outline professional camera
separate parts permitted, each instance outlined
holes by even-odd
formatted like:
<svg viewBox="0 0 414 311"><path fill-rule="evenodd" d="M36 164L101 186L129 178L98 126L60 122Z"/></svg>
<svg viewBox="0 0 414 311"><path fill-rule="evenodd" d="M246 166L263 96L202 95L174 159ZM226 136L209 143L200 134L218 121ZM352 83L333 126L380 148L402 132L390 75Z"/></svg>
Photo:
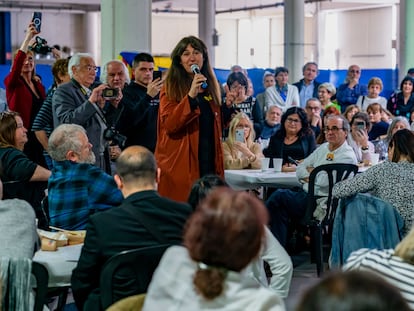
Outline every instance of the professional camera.
<svg viewBox="0 0 414 311"><path fill-rule="evenodd" d="M32 46L29 47L30 50L36 52L34 53L45 55L52 51L52 48L47 45L47 41L44 39L36 35L35 42Z"/></svg>
<svg viewBox="0 0 414 311"><path fill-rule="evenodd" d="M127 137L119 133L114 127L106 128L103 134L104 139L111 142L112 145L118 145L122 150L125 146L125 145Z"/></svg>

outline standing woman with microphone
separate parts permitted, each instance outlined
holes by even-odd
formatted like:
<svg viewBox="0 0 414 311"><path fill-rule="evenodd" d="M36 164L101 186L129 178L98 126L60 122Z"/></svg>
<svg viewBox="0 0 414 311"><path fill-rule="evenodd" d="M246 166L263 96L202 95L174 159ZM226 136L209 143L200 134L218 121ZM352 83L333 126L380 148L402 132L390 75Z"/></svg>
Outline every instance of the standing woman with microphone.
<svg viewBox="0 0 414 311"><path fill-rule="evenodd" d="M194 181L207 174L215 174L223 177L224 173L223 156L221 141L221 108L219 84L210 65L206 44L196 37L190 36L180 40L171 54L172 64L166 76L164 85L161 90L157 130L158 138L155 153L158 165L161 170L158 186L159 193L174 200L185 202Z"/></svg>

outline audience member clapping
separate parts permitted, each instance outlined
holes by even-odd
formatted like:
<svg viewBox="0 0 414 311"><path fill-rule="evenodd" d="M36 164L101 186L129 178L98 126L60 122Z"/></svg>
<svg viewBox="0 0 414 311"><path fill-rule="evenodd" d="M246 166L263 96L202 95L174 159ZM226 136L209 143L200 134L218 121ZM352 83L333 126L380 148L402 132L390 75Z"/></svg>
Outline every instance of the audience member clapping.
<svg viewBox="0 0 414 311"><path fill-rule="evenodd" d="M243 269L258 257L265 235L265 225L268 219L263 203L246 193L221 188L213 190L200 204L195 212L188 221L184 235L184 247L176 246L169 248L164 255L154 275L147 294L143 310L158 310L167 309L174 305L182 311L191 310L219 309L224 310L285 310L283 301L280 297L269 289L262 287L246 275Z"/></svg>
<svg viewBox="0 0 414 311"><path fill-rule="evenodd" d="M245 113L241 112L234 116L230 124L228 139L223 143L224 169L243 169L250 168L257 169L261 167L261 159L263 156L260 144L254 142L255 138L255 132L253 128L253 124Z"/></svg>

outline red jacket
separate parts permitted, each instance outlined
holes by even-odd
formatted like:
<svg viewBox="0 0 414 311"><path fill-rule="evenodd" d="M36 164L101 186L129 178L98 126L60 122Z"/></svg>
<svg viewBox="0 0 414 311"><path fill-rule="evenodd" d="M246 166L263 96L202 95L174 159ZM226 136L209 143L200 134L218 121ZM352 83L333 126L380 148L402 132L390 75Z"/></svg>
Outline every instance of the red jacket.
<svg viewBox="0 0 414 311"><path fill-rule="evenodd" d="M198 157L199 137L199 121L200 109L191 110L188 95L179 102L174 102L167 100L164 87L160 94L160 101L157 130L158 135L155 155L158 166L161 170L160 180L158 186L158 192L162 195L177 201L186 202L191 188L194 182L200 178ZM219 105L211 102L210 106L214 114L215 156L215 160L216 174L222 177L224 176L224 170L223 155L221 137L221 110Z"/></svg>
<svg viewBox="0 0 414 311"><path fill-rule="evenodd" d="M24 62L26 58L26 53L20 50L19 50L15 57L10 73L6 77L4 81L6 88L6 96L8 105L10 110L15 111L19 113L22 119L23 123L26 128L30 129L31 123L30 123L32 111L32 102L33 100L31 91L24 81L23 76L22 78L21 73L23 66ZM32 81L39 92L39 96L44 100L46 96L44 86L38 81Z"/></svg>

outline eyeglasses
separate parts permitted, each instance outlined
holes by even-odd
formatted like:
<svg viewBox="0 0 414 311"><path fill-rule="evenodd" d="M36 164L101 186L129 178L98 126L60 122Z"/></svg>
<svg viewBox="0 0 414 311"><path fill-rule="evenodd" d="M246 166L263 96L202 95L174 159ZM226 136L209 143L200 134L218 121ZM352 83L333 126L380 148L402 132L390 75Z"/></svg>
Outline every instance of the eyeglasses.
<svg viewBox="0 0 414 311"><path fill-rule="evenodd" d="M85 65L87 66L81 66L86 69L87 69L88 72L94 71L96 73L98 70L99 69L95 66L89 65Z"/></svg>
<svg viewBox="0 0 414 311"><path fill-rule="evenodd" d="M286 121L290 123L299 123L302 122L298 119L287 118Z"/></svg>
<svg viewBox="0 0 414 311"><path fill-rule="evenodd" d="M320 110L320 107L315 107L307 106L306 109L313 110Z"/></svg>
<svg viewBox="0 0 414 311"><path fill-rule="evenodd" d="M330 131L334 132L335 133L336 133L340 130L344 130L344 128L339 128L335 126L331 127L333 128L326 127L324 128L324 132L327 133Z"/></svg>

